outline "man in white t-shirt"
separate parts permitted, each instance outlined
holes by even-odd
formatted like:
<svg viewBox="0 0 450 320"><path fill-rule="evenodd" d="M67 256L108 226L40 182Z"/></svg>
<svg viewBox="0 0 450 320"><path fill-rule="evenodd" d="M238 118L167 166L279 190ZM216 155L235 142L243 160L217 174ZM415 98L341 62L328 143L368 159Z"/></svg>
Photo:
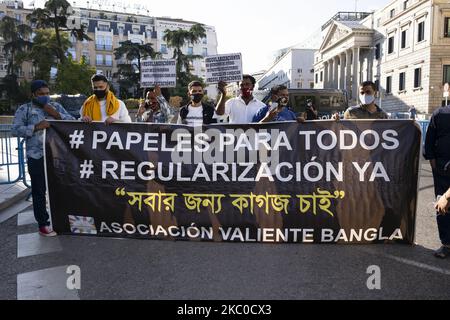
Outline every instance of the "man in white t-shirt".
<svg viewBox="0 0 450 320"><path fill-rule="evenodd" d="M204 95L204 89L202 83L198 81L192 81L188 86L188 93L190 97L191 101L188 105L181 108L179 114L178 120L177 124L183 124L191 126L198 126L205 125L217 122L215 118L215 111L213 107L202 102Z"/></svg>
<svg viewBox="0 0 450 320"><path fill-rule="evenodd" d="M219 116L225 115L229 116L229 123L234 124L247 124L252 123L254 117L259 110L265 106L265 104L253 97L253 91L255 86L256 80L255 78L249 75L243 75L243 79L240 85L241 96L231 99L225 102L226 98L226 93L225 88L227 84L221 81L218 85L218 89L221 94L216 109L216 114Z"/></svg>
<svg viewBox="0 0 450 320"><path fill-rule="evenodd" d="M87 99L80 110L81 120L84 122L90 123L93 121L98 121L105 122L106 124L110 124L117 122L131 123L132 122L125 104L124 102L116 98L113 93L109 89L109 84L107 78L102 75L95 75L91 78L92 88L94 94Z"/></svg>

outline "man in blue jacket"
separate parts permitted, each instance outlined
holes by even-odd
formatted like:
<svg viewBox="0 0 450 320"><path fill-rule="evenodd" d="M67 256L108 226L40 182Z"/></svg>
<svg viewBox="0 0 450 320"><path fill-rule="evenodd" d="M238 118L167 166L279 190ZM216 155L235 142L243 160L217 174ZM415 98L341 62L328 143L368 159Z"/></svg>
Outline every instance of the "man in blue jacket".
<svg viewBox="0 0 450 320"><path fill-rule="evenodd" d="M46 190L43 151L43 147L44 130L50 127L48 120L75 120L60 104L50 101L49 88L46 82L42 80L36 80L31 83L32 101L19 107L16 112L12 129L13 135L20 137L26 138L26 149L28 168L31 180L34 215L39 227L39 234L48 237L56 236L50 225L48 213L46 209Z"/></svg>

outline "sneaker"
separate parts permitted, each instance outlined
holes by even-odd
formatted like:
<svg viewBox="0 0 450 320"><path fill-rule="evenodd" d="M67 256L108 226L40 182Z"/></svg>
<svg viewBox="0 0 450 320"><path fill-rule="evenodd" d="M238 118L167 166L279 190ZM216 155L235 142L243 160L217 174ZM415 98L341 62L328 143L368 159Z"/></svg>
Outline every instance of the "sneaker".
<svg viewBox="0 0 450 320"><path fill-rule="evenodd" d="M446 246L442 246L441 248L434 252L434 256L438 258L444 259L450 256L450 248Z"/></svg>
<svg viewBox="0 0 450 320"><path fill-rule="evenodd" d="M57 236L57 233L53 231L53 229L49 226L39 227L39 233L41 236L48 237L53 237Z"/></svg>

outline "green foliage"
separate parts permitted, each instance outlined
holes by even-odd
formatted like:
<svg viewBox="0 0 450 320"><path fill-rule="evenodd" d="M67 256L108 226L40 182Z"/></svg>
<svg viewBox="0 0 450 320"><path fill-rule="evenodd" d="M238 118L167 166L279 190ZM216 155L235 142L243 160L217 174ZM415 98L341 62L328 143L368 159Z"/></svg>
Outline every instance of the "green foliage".
<svg viewBox="0 0 450 320"><path fill-rule="evenodd" d="M8 65L7 74L15 74L17 70L21 63L21 59L17 60L17 56L21 56L31 48L32 44L31 42L27 40L32 31L30 27L26 25L22 24L18 24L17 20L8 16L4 16L0 21L0 37L2 37L4 42L3 46L3 50L6 54L8 58Z"/></svg>
<svg viewBox="0 0 450 320"><path fill-rule="evenodd" d="M114 75L118 80L121 90L121 98L125 99L129 97L129 90L133 91L132 96L138 96L140 91L140 71L141 67L140 65L141 59L144 59L148 57L155 58L159 56L159 52L155 52L151 44L144 44L134 43L128 40L120 43L120 46L114 50L115 59L125 59L126 63L118 64L118 72Z"/></svg>
<svg viewBox="0 0 450 320"><path fill-rule="evenodd" d="M191 64L194 60L203 58L202 56L196 55L186 55L182 52L182 48L186 45L196 43L206 36L206 31L201 24L195 24L188 30L179 29L177 30L173 30L167 29L163 38L167 43L168 47L174 49L173 58L177 63L176 71L177 73L177 84L176 88L171 90L171 94L181 96L187 98L187 87L190 82L195 80L202 81L201 79L195 76L190 72Z"/></svg>
<svg viewBox="0 0 450 320"><path fill-rule="evenodd" d="M89 96L92 91L90 78L95 74L95 69L91 67L86 63L84 59L80 62L73 61L69 55L69 58L58 65L58 70L55 89L57 93L72 94L83 94Z"/></svg>
<svg viewBox="0 0 450 320"><path fill-rule="evenodd" d="M36 68L35 79L40 79L48 81L50 80L50 71L52 66L56 66L58 62L58 57L61 43L62 48L65 52L71 45L69 40L67 34L62 34L60 38L60 44L58 44L55 31L48 29L37 29L32 50L28 55L28 59L31 60Z"/></svg>
<svg viewBox="0 0 450 320"><path fill-rule="evenodd" d="M78 41L87 40L92 40L87 36L84 25L80 28L69 28L67 25L68 18L72 11L69 3L65 0L48 0L45 4L45 8L38 8L26 17L31 23L35 24L37 29L54 29L56 41L57 42L56 53L60 62L66 60L64 46L62 36L64 31L68 32L74 36Z"/></svg>
<svg viewBox="0 0 450 320"><path fill-rule="evenodd" d="M135 99L131 98L132 99L128 99L124 100L125 106L126 104L127 109L131 110L134 109L138 109L139 107L140 102L139 99Z"/></svg>
<svg viewBox="0 0 450 320"><path fill-rule="evenodd" d="M30 84L25 81L18 83L17 75L13 74L9 74L3 78L0 82L0 93L6 92L6 100L1 100L1 105L0 109L1 114L13 114L11 107L19 105L29 101L30 97Z"/></svg>

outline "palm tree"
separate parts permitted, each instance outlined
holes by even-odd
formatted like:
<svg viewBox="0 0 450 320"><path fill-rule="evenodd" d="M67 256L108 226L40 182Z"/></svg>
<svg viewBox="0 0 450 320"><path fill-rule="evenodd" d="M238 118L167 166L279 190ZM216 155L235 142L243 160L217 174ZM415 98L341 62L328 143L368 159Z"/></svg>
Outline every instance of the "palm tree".
<svg viewBox="0 0 450 320"><path fill-rule="evenodd" d="M186 45L190 44L194 44L198 42L203 38L206 37L206 31L202 24L195 24L188 30L179 29L177 30L172 30L166 29L163 39L167 44L168 47L174 49L173 58L177 63L177 79L180 84L185 82L186 79L192 77L192 74L190 72L190 63L194 60L204 58L200 55L186 55L182 52L182 48Z"/></svg>
<svg viewBox="0 0 450 320"><path fill-rule="evenodd" d="M114 50L114 55L117 60L122 59L124 56L128 63L118 64L118 72L115 76L119 76L119 81L127 90L133 86L132 84L137 84L137 89L139 92L140 88L139 82L140 82L141 59L146 59L144 58L150 57L153 59L161 55L160 53L155 51L150 43L144 44L134 43L130 40L121 42L119 47Z"/></svg>
<svg viewBox="0 0 450 320"><path fill-rule="evenodd" d="M15 74L18 62L15 59L18 54L22 54L28 50L32 47L32 42L27 40L32 32L32 28L24 24L18 24L17 20L13 18L8 16L4 16L0 21L0 34L3 38L5 42L3 49L8 56L9 56L9 60L7 72L9 74Z"/></svg>
<svg viewBox="0 0 450 320"><path fill-rule="evenodd" d="M32 13L27 16L28 20L35 24L37 29L46 29L50 28L54 30L58 47L58 57L60 61L65 61L65 52L62 41L61 32L70 32L78 41L91 40L86 34L83 26L80 28L68 28L67 24L68 16L71 14L70 5L66 0L50 0L45 3L45 9L37 8Z"/></svg>

